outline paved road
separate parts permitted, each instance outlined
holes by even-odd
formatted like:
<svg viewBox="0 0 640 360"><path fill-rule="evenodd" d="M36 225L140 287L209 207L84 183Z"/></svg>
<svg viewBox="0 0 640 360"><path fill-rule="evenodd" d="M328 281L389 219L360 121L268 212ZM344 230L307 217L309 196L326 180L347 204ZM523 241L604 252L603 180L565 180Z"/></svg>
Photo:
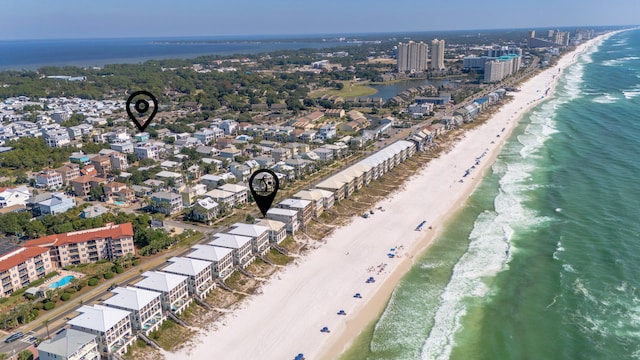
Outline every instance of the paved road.
<svg viewBox="0 0 640 360"><path fill-rule="evenodd" d="M8 336L3 337L0 343L0 353L7 354L11 356L17 354L31 346L37 340L33 337L33 333L29 333L31 334L26 334L23 338L7 344L4 341Z"/></svg>

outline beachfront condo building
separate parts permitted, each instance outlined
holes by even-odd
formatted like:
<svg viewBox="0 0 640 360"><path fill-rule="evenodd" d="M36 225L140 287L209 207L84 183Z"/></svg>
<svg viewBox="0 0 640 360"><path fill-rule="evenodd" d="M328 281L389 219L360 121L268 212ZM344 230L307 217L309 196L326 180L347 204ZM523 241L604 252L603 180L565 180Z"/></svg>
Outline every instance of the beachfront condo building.
<svg viewBox="0 0 640 360"><path fill-rule="evenodd" d="M194 295L203 300L215 287L215 282L214 282L211 270L211 262L203 260L195 259L184 257L173 257L168 260L169 265L161 269L161 271L173 274L182 275L188 277L188 290L189 294Z"/></svg>
<svg viewBox="0 0 640 360"><path fill-rule="evenodd" d="M110 307L128 311L131 324L134 330L141 331L148 335L159 328L166 318L162 310L161 297L161 293L159 292L129 286L125 288L119 286L113 290L114 296L104 301L104 304Z"/></svg>
<svg viewBox="0 0 640 360"><path fill-rule="evenodd" d="M158 271L148 271L142 274L143 279L134 284L135 287L161 293L161 301L163 309L178 314L182 313L188 306L192 300L189 296L188 287L188 278L185 276Z"/></svg>
<svg viewBox="0 0 640 360"><path fill-rule="evenodd" d="M71 329L77 330L95 335L98 345L98 349L102 354L104 358L113 358L113 354L120 356L124 355L137 338L132 331L129 315L129 311L99 305L85 306L80 307L77 311L81 314L67 322L71 327Z"/></svg>
<svg viewBox="0 0 640 360"><path fill-rule="evenodd" d="M220 279L224 280L232 274L234 270L233 249L207 245L195 245L192 247L193 251L185 256L190 258L204 260L210 263L211 272L213 279Z"/></svg>
<svg viewBox="0 0 640 360"><path fill-rule="evenodd" d="M43 277L48 273L52 271L54 266L51 261L49 249L37 247L13 247L0 256L0 297L5 297L18 290Z"/></svg>
<svg viewBox="0 0 640 360"><path fill-rule="evenodd" d="M37 349L40 360L101 360L101 355L98 349L97 336L93 334L82 331L71 329L63 329L55 335L52 339L46 340L39 344Z"/></svg>
<svg viewBox="0 0 640 360"><path fill-rule="evenodd" d="M404 72L408 71L412 73L421 72L427 69L428 51L428 45L423 42L418 43L411 41L407 43L399 43L397 47L397 68L398 72Z"/></svg>
<svg viewBox="0 0 640 360"><path fill-rule="evenodd" d="M298 218L299 227L304 229L310 221L312 217L313 211L313 204L311 201L299 199L293 199L289 198L281 201L276 207L284 209L294 210L298 212Z"/></svg>
<svg viewBox="0 0 640 360"><path fill-rule="evenodd" d="M60 234L51 235L36 239L26 241L24 245L28 247L39 247L51 250L51 260L54 265L59 268L71 265L75 265L94 262L104 259L111 261L129 254L134 254L133 228L131 223L116 224L112 223L108 223L103 227Z"/></svg>
<svg viewBox="0 0 640 360"><path fill-rule="evenodd" d="M273 244L280 244L286 237L286 224L282 222L274 220L265 219L261 219L255 224L265 227L269 229L269 241Z"/></svg>
<svg viewBox="0 0 640 360"><path fill-rule="evenodd" d="M234 265L243 269L247 267L252 262L255 260L255 256L252 250L251 237L224 233L219 233L214 236L213 241L209 242L209 245L232 249L233 261Z"/></svg>
<svg viewBox="0 0 640 360"><path fill-rule="evenodd" d="M281 222L285 224L286 231L291 234L295 234L299 227L298 215L298 211L294 210L287 209L281 208L272 208L267 211L267 219Z"/></svg>
<svg viewBox="0 0 640 360"><path fill-rule="evenodd" d="M231 228L226 232L230 234L251 237L252 252L257 256L265 256L269 248L269 229L265 227L259 225L242 223L236 223L231 226Z"/></svg>

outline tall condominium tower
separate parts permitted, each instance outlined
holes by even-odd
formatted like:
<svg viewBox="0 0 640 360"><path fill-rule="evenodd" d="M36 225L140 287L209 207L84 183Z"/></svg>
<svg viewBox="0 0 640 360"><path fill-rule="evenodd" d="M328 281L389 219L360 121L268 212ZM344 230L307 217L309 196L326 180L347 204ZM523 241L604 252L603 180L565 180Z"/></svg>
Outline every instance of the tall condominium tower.
<svg viewBox="0 0 640 360"><path fill-rule="evenodd" d="M407 43L399 43L397 51L397 66L398 72L406 72L404 71L417 72L427 70L428 49L428 45L423 42L418 43L411 41Z"/></svg>
<svg viewBox="0 0 640 360"><path fill-rule="evenodd" d="M443 40L434 39L431 43L431 60L429 68L431 70L444 70L444 55L445 41Z"/></svg>

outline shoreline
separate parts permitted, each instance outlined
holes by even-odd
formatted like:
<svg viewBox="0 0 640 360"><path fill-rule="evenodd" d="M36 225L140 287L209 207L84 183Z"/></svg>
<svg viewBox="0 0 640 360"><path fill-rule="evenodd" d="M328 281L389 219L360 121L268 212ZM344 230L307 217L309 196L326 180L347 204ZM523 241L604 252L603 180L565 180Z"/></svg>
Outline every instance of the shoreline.
<svg viewBox="0 0 640 360"><path fill-rule="evenodd" d="M173 354L173 358L209 359L212 347L229 358L253 358L258 354L267 359L293 358L299 352L310 358L336 358L345 351L358 334L379 315L399 281L413 265L415 256L423 254L446 225L465 203L495 160L523 114L551 97L561 71L574 62L578 54L600 40L605 34L589 41L561 58L556 65L544 70L521 85L521 91L513 94L513 100L503 106L484 124L475 129L465 132L449 151L436 158L404 184L404 189L377 203L374 207L383 206L387 211L378 213L369 219L357 218L349 225L338 229L326 239L325 244L276 275L263 286L263 293L248 300L230 315L218 321L216 330L199 334L191 347ZM405 248L401 259L387 259L388 248L400 246ZM473 172L460 183L465 172L484 151L485 155ZM434 230L414 231L415 226L424 218ZM380 263L387 263L383 271L372 273L366 270ZM363 284L368 276L375 276L377 284ZM318 330L327 325L332 333L324 334ZM340 309L345 309L348 315L344 317L335 314ZM364 299L352 299L355 292L361 292ZM542 98L546 89L550 89L548 94Z"/></svg>

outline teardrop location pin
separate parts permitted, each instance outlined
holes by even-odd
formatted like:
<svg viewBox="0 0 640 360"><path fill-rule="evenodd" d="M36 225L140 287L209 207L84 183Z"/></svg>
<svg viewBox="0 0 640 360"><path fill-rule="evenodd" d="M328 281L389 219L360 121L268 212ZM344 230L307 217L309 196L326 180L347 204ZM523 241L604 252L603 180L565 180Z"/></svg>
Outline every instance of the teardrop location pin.
<svg viewBox="0 0 640 360"><path fill-rule="evenodd" d="M249 188L254 199L264 218L274 200L279 187L279 181L277 175L272 170L266 169L261 169L254 172L249 179Z"/></svg>
<svg viewBox="0 0 640 360"><path fill-rule="evenodd" d="M149 91L136 91L130 95L126 102L126 112L137 128L142 132L152 121L158 110L158 105L157 100ZM131 109L133 102L133 109L135 112Z"/></svg>

